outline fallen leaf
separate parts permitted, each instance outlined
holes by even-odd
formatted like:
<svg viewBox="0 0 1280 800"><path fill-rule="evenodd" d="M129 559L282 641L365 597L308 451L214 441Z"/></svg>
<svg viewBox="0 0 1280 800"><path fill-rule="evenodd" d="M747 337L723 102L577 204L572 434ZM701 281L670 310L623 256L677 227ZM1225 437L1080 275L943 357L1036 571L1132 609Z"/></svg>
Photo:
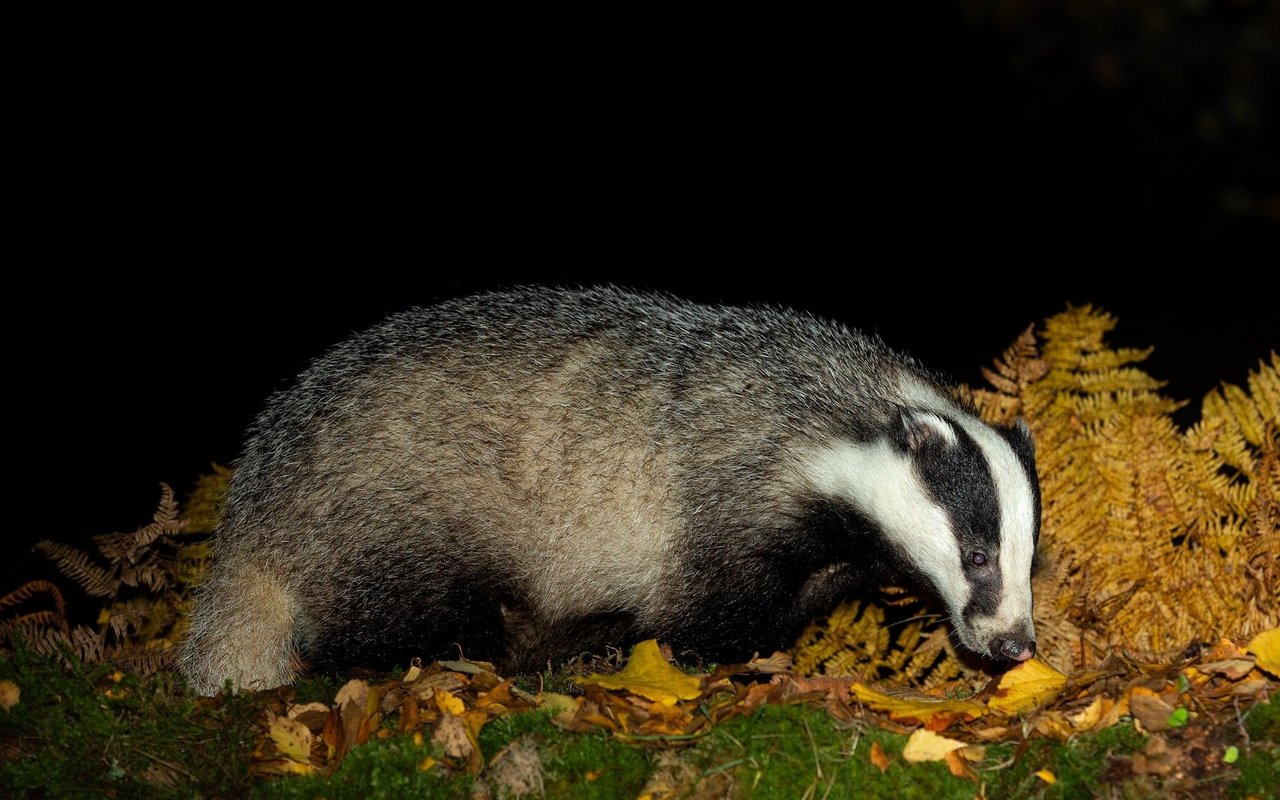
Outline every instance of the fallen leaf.
<svg viewBox="0 0 1280 800"><path fill-rule="evenodd" d="M1134 686L1129 693L1129 699L1130 711L1135 720L1139 722L1144 730L1148 732L1158 732L1170 729L1170 718L1174 711L1174 706L1148 688L1141 686Z"/></svg>
<svg viewBox="0 0 1280 800"><path fill-rule="evenodd" d="M0 708L7 712L11 709L19 702L21 693L20 689L17 684L10 680L0 680Z"/></svg>
<svg viewBox="0 0 1280 800"><path fill-rule="evenodd" d="M593 684L608 689L621 689L667 705L673 705L679 700L691 700L701 696L701 680L697 677L686 674L666 661L661 654L655 640L647 640L636 645L624 669L613 675L594 675L577 679L578 684Z"/></svg>
<svg viewBox="0 0 1280 800"><path fill-rule="evenodd" d="M905 760L913 762L920 762L944 760L949 752L966 747L965 743L947 738L930 731L922 729L917 729L910 735L903 751L903 756Z"/></svg>
<svg viewBox="0 0 1280 800"><path fill-rule="evenodd" d="M311 747L313 736L310 730L302 723L294 719L277 717L268 710L269 736L281 754L294 761L309 764Z"/></svg>
<svg viewBox="0 0 1280 800"><path fill-rule="evenodd" d="M538 695L539 707L553 714L576 711L582 698L576 698L568 695L551 692L543 692Z"/></svg>
<svg viewBox="0 0 1280 800"><path fill-rule="evenodd" d="M879 742L873 742L870 749L870 762L883 773L887 770L890 764L889 760Z"/></svg>
<svg viewBox="0 0 1280 800"><path fill-rule="evenodd" d="M1205 663L1197 665L1197 669L1206 673L1222 675L1232 681L1238 680L1248 675L1255 665L1255 661L1248 659L1229 659L1220 661Z"/></svg>
<svg viewBox="0 0 1280 800"><path fill-rule="evenodd" d="M1098 695L1083 709L1073 714L1068 714L1066 718L1075 731L1092 731L1102 719L1104 714L1114 702L1102 695Z"/></svg>
<svg viewBox="0 0 1280 800"><path fill-rule="evenodd" d="M1076 729L1060 711L1048 711L1036 716L1034 728L1040 734L1053 739L1062 740L1068 739L1076 733Z"/></svg>
<svg viewBox="0 0 1280 800"><path fill-rule="evenodd" d="M335 696L334 704L341 706L350 702L363 709L367 703L370 688L366 681L358 679L352 679L340 688Z"/></svg>
<svg viewBox="0 0 1280 800"><path fill-rule="evenodd" d="M1011 732L1011 728L1004 726L995 726L987 728L982 728L972 732L975 737L984 741L999 741L1005 739Z"/></svg>
<svg viewBox="0 0 1280 800"><path fill-rule="evenodd" d="M944 759L951 774L956 777L974 781L978 781L978 775L969 765L961 754L961 750L954 750L945 753Z"/></svg>
<svg viewBox="0 0 1280 800"><path fill-rule="evenodd" d="M986 756L987 748L983 745L967 745L967 746L955 752L966 760L975 763L983 760Z"/></svg>
<svg viewBox="0 0 1280 800"><path fill-rule="evenodd" d="M1138 774L1161 775L1169 775L1177 765L1178 753L1170 748L1165 740L1158 736L1151 736L1142 752L1134 754L1132 761L1133 771Z"/></svg>
<svg viewBox="0 0 1280 800"><path fill-rule="evenodd" d="M461 716L465 710L465 705L463 701L448 691L442 690L438 690L433 693L433 698L437 707L441 713L446 715Z"/></svg>
<svg viewBox="0 0 1280 800"><path fill-rule="evenodd" d="M1265 679L1260 678L1256 679L1243 681L1235 685L1232 689L1231 694L1236 697L1258 697L1263 695L1270 687L1273 684Z"/></svg>
<svg viewBox="0 0 1280 800"><path fill-rule="evenodd" d="M996 712L1011 716L1040 706L1057 696L1068 682L1066 676L1044 662L1033 658L1011 669L1000 678L996 693L988 700L987 707Z"/></svg>
<svg viewBox="0 0 1280 800"><path fill-rule="evenodd" d="M496 674L494 664L488 662L484 662L464 660L452 660L450 661L441 661L437 662L442 668L456 672L467 674L476 675L485 673Z"/></svg>
<svg viewBox="0 0 1280 800"><path fill-rule="evenodd" d="M1047 769L1043 769L1033 773L1034 776L1041 779L1045 783L1049 785L1056 784L1056 777L1053 772Z"/></svg>
<svg viewBox="0 0 1280 800"><path fill-rule="evenodd" d="M1171 713L1167 721L1168 726L1172 728L1184 727L1187 724L1190 714L1187 708L1180 706Z"/></svg>
<svg viewBox="0 0 1280 800"><path fill-rule="evenodd" d="M1243 657L1246 655L1246 651L1227 638L1222 638L1207 652L1202 655L1201 660L1211 662Z"/></svg>
<svg viewBox="0 0 1280 800"><path fill-rule="evenodd" d="M1231 745L1225 749L1222 759L1224 763L1233 764L1239 759L1239 751L1237 746Z"/></svg>
<svg viewBox="0 0 1280 800"><path fill-rule="evenodd" d="M787 672L791 669L793 661L791 655L781 652L775 652L770 657L753 659L745 665L748 671L763 674L775 674Z"/></svg>
<svg viewBox="0 0 1280 800"><path fill-rule="evenodd" d="M289 719L298 721L314 732L322 728L329 713L329 707L319 701L306 704L294 704L289 707L286 715Z"/></svg>
<svg viewBox="0 0 1280 800"><path fill-rule="evenodd" d="M973 701L936 698L921 695L905 696L891 696L869 688L856 682L852 687L852 691L859 700L873 709L888 712L892 720L913 721L921 724L942 723L948 724L955 719L973 720L981 716L987 711L983 705Z"/></svg>
<svg viewBox="0 0 1280 800"><path fill-rule="evenodd" d="M753 710L768 703L777 688L771 684L763 683L757 683L749 686L746 691L745 697L740 701L744 710Z"/></svg>
<svg viewBox="0 0 1280 800"><path fill-rule="evenodd" d="M1276 677L1280 677L1280 628L1274 628L1256 636L1248 644L1246 649L1255 655L1258 667Z"/></svg>

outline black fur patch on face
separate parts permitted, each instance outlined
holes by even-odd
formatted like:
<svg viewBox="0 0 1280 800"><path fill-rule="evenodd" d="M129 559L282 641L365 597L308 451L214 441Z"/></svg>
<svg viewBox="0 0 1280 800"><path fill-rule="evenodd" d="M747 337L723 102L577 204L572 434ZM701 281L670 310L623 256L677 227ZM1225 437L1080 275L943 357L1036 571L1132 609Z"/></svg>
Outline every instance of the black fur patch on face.
<svg viewBox="0 0 1280 800"><path fill-rule="evenodd" d="M1020 420L1019 423L1008 427L998 426L995 429L1010 445L1026 474L1031 487L1034 503L1034 516L1033 541L1038 545L1041 522L1041 497L1035 458L1035 446L1029 429Z"/></svg>
<svg viewBox="0 0 1280 800"><path fill-rule="evenodd" d="M997 492L987 461L977 443L962 429L952 425L955 436L954 443L941 436L931 437L910 451L913 464L926 492L947 512L958 541L956 568L962 570L971 589L970 600L964 611L965 616L994 613L1001 594L1001 581L999 565L1001 515Z"/></svg>

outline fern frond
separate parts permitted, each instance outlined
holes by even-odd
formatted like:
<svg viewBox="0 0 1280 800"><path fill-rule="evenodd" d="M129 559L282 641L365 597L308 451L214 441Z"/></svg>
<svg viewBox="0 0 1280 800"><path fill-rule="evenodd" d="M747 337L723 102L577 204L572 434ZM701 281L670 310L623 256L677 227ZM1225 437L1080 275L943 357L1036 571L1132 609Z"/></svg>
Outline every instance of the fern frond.
<svg viewBox="0 0 1280 800"><path fill-rule="evenodd" d="M42 580L33 580L0 597L0 609L9 608L30 599L38 594L48 595L54 602L56 613L64 618L66 610L65 601L62 594L55 584Z"/></svg>
<svg viewBox="0 0 1280 800"><path fill-rule="evenodd" d="M53 560L59 571L76 582L87 594L97 597L109 597L114 595L119 585L118 578L92 561L88 554L76 547L48 540L42 540L36 544L36 550Z"/></svg>

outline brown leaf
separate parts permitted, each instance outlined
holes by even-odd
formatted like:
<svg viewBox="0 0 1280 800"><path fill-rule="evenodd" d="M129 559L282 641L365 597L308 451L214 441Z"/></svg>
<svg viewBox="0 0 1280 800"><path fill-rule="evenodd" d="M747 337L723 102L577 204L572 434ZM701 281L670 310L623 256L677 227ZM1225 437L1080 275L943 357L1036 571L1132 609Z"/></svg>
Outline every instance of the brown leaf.
<svg viewBox="0 0 1280 800"><path fill-rule="evenodd" d="M978 782L978 775L969 765L961 754L959 750L952 750L945 754L944 759L952 776Z"/></svg>
<svg viewBox="0 0 1280 800"><path fill-rule="evenodd" d="M1158 732L1170 729L1169 719L1175 708L1162 696L1143 686L1135 686L1130 690L1129 699L1130 712L1146 732Z"/></svg>
<svg viewBox="0 0 1280 800"><path fill-rule="evenodd" d="M890 762L879 742L872 742L870 750L870 762L883 773L889 768Z"/></svg>
<svg viewBox="0 0 1280 800"><path fill-rule="evenodd" d="M1255 665L1254 660L1241 658L1239 659L1229 659L1207 663L1198 664L1196 668L1202 672L1212 674L1220 674L1232 681L1238 680L1248 675Z"/></svg>
<svg viewBox="0 0 1280 800"><path fill-rule="evenodd" d="M366 706L370 688L366 680L352 679L340 688L335 696L334 705L342 706L350 702L362 709Z"/></svg>
<svg viewBox="0 0 1280 800"><path fill-rule="evenodd" d="M1178 753L1170 748L1164 738L1159 736L1151 736L1142 752L1135 754L1132 759L1132 768L1135 773L1162 776L1168 775L1176 768Z"/></svg>
<svg viewBox="0 0 1280 800"><path fill-rule="evenodd" d="M330 710L325 704L316 702L305 704L296 704L289 706L286 716L290 719L295 720L304 725L314 733L323 729Z"/></svg>

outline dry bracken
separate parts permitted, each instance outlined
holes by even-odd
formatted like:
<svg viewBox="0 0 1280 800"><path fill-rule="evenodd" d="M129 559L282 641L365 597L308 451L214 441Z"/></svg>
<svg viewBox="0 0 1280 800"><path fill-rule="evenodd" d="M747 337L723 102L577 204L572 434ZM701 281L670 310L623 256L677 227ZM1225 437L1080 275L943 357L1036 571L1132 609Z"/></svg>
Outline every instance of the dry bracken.
<svg viewBox="0 0 1280 800"><path fill-rule="evenodd" d="M1186 431L1179 430L1170 415L1181 404L1161 394L1162 383L1138 367L1150 350L1108 348L1104 337L1117 324L1112 316L1087 306L1069 309L1049 319L1037 337L1029 328L985 375L992 389L967 391L988 421L1005 422L1024 416L1035 432L1043 495L1042 568L1034 579L1040 657L1068 672L1098 663L1112 649L1151 659L1177 651L1194 641L1226 636L1244 638L1280 624L1280 508L1280 376L1275 352L1248 377L1247 387L1224 385L1204 398L1201 421ZM797 669L870 677L900 663L899 676L915 683L934 684L962 673L949 642L924 627L918 635L889 639L880 609L852 604L809 628L796 647ZM919 652L945 655L917 660Z"/></svg>

